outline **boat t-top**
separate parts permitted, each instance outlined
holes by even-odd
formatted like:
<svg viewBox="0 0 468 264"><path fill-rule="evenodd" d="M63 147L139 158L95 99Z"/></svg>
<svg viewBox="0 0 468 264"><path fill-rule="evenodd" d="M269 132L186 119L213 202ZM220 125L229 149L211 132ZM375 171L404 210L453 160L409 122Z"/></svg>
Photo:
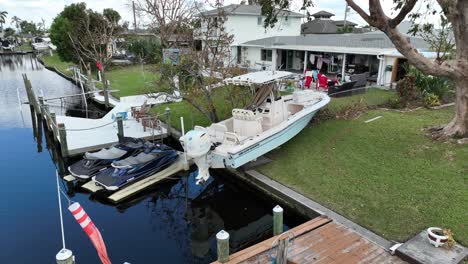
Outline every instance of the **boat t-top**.
<svg viewBox="0 0 468 264"><path fill-rule="evenodd" d="M198 168L197 185L209 179L209 168L237 168L267 153L283 144L298 134L311 120L316 113L331 101L326 93L309 90L297 90L288 95L280 95L279 88L281 81L286 78L290 78L295 74L284 71L260 71L242 75L224 80L225 83L250 87L255 93L253 100L245 109L233 109L231 118L213 124L206 128L197 126L180 138L188 159L193 159Z"/></svg>

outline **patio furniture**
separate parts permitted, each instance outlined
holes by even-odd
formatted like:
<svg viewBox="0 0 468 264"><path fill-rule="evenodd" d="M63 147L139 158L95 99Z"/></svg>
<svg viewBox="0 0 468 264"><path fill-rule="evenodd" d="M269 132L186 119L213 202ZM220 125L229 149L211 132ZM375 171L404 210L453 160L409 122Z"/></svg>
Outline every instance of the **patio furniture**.
<svg viewBox="0 0 468 264"><path fill-rule="evenodd" d="M356 81L356 85L355 83L354 87L365 87L367 83L367 79L369 76L369 72L364 72L366 73L354 74L350 76L351 81Z"/></svg>
<svg viewBox="0 0 468 264"><path fill-rule="evenodd" d="M151 107L147 103L147 101L145 101L142 106L138 107L131 107L131 115L138 123L141 118L148 116L149 111Z"/></svg>
<svg viewBox="0 0 468 264"><path fill-rule="evenodd" d="M334 85L329 87L328 91L328 95L332 97L341 97L348 96L352 95L352 89L356 83L355 81L353 82L347 82L343 83L340 85Z"/></svg>
<svg viewBox="0 0 468 264"><path fill-rule="evenodd" d="M159 130L161 127L161 123L159 119L157 117L148 115L150 116L148 116L141 118L141 123L143 127L143 130L145 133L147 128Z"/></svg>

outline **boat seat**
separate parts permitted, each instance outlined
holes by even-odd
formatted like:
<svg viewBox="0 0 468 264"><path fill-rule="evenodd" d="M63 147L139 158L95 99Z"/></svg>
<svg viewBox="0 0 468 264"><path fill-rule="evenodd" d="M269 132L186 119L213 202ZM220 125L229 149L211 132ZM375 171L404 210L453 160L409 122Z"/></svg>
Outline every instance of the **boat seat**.
<svg viewBox="0 0 468 264"><path fill-rule="evenodd" d="M249 137L254 136L259 134L263 131L262 128L262 121L263 117L257 114L250 110L240 109L232 109L233 121L233 128L234 132L240 137Z"/></svg>
<svg viewBox="0 0 468 264"><path fill-rule="evenodd" d="M231 145L229 146L239 145L240 143L240 141L238 137L235 133L229 132L225 132L224 134L224 138L223 145Z"/></svg>
<svg viewBox="0 0 468 264"><path fill-rule="evenodd" d="M212 142L222 143L224 141L225 135L225 134L228 130L225 124L215 123L210 126L208 130L208 134Z"/></svg>

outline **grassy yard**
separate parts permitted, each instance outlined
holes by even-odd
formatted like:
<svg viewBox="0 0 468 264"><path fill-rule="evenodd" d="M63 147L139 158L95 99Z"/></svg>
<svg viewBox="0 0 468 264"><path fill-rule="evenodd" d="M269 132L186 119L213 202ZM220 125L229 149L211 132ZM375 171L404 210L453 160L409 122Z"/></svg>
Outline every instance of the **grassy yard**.
<svg viewBox="0 0 468 264"><path fill-rule="evenodd" d="M154 82L159 76L154 71L154 65L134 65L130 66L112 67L107 73L107 77L110 82L112 90L113 89L121 90L113 94L118 97L133 95L143 94L147 93L154 84Z"/></svg>
<svg viewBox="0 0 468 264"><path fill-rule="evenodd" d="M119 90L120 91L112 94L117 97L142 94L146 94L153 83L159 76L153 71L154 65L132 65L130 66L118 66L112 67L107 71L106 75L111 85L111 89ZM56 68L63 73L69 76L73 75L72 71L68 69L75 64L74 63L62 61L56 53L52 56L43 56L44 63L48 66ZM96 83L96 85L99 89L103 87L102 83Z"/></svg>
<svg viewBox="0 0 468 264"><path fill-rule="evenodd" d="M52 55L54 56L43 56L42 59L47 66L51 67L55 67L55 68L63 73L68 76L73 76L73 73L71 69L70 71L70 67L74 66L74 64L70 62L66 62L61 60L59 56L56 54Z"/></svg>
<svg viewBox="0 0 468 264"><path fill-rule="evenodd" d="M275 161L258 169L264 174L290 187L385 237L392 240L405 241L428 226L440 226L450 228L455 234L455 238L464 245L468 245L468 147L448 143L434 142L424 135L423 127L446 123L452 115L453 109L435 110L423 109L407 113L379 110L372 110L355 120L331 120L309 126L293 139L278 149L267 155ZM369 123L363 122L378 115L384 117ZM344 104L339 100L351 100L344 98L332 101L332 105Z"/></svg>
<svg viewBox="0 0 468 264"><path fill-rule="evenodd" d="M23 43L23 44L19 46L16 50L19 51L32 51L32 47L30 43Z"/></svg>
<svg viewBox="0 0 468 264"><path fill-rule="evenodd" d="M186 131L193 128L194 125L204 126L208 126L211 124L210 120L191 105L185 101L181 102L162 104L153 108L152 111L161 115L163 120L166 107L169 107L171 111L171 124L175 129L181 130L180 117L184 116L184 124ZM221 120L229 118L231 116L231 112L233 108L228 98L228 90L223 88L218 88L213 91L212 97L217 111L218 116ZM239 102L234 108L243 107ZM242 87L236 87L233 89L247 89Z"/></svg>

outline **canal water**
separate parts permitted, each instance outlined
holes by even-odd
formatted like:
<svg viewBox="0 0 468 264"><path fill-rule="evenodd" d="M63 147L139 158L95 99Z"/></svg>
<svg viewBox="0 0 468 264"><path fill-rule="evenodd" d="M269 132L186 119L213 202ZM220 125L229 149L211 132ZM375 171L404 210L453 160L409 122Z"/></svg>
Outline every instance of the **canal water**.
<svg viewBox="0 0 468 264"><path fill-rule="evenodd" d="M216 259L215 233L225 228L231 235L231 251L239 250L272 236L272 209L276 203L260 194L251 187L235 182L221 171L215 173L213 181L205 187L194 185L194 172L183 173L172 180L156 186L118 205L111 205L100 198L61 182L61 186L67 193L70 199L81 204L102 234L112 263L207 263ZM52 160L51 148L45 142L43 147L37 144L45 141L43 132L36 141L31 126L31 116L28 105L18 104L27 101L21 74L26 72L37 95L42 95L47 98L80 93L79 89L68 81L43 67L32 55L0 56L0 144L3 148L0 154L0 173L3 187L0 193L0 227L2 235L0 241L0 263L54 263L56 254L61 248L61 240L55 176L56 165ZM74 252L78 263L100 263L96 253L91 243L69 212L64 210L64 219L66 246ZM71 114L70 108L82 108L81 98L72 99L56 103L54 111L58 114ZM285 229L306 221L303 217L285 209ZM68 203L65 199L61 199L65 210Z"/></svg>

